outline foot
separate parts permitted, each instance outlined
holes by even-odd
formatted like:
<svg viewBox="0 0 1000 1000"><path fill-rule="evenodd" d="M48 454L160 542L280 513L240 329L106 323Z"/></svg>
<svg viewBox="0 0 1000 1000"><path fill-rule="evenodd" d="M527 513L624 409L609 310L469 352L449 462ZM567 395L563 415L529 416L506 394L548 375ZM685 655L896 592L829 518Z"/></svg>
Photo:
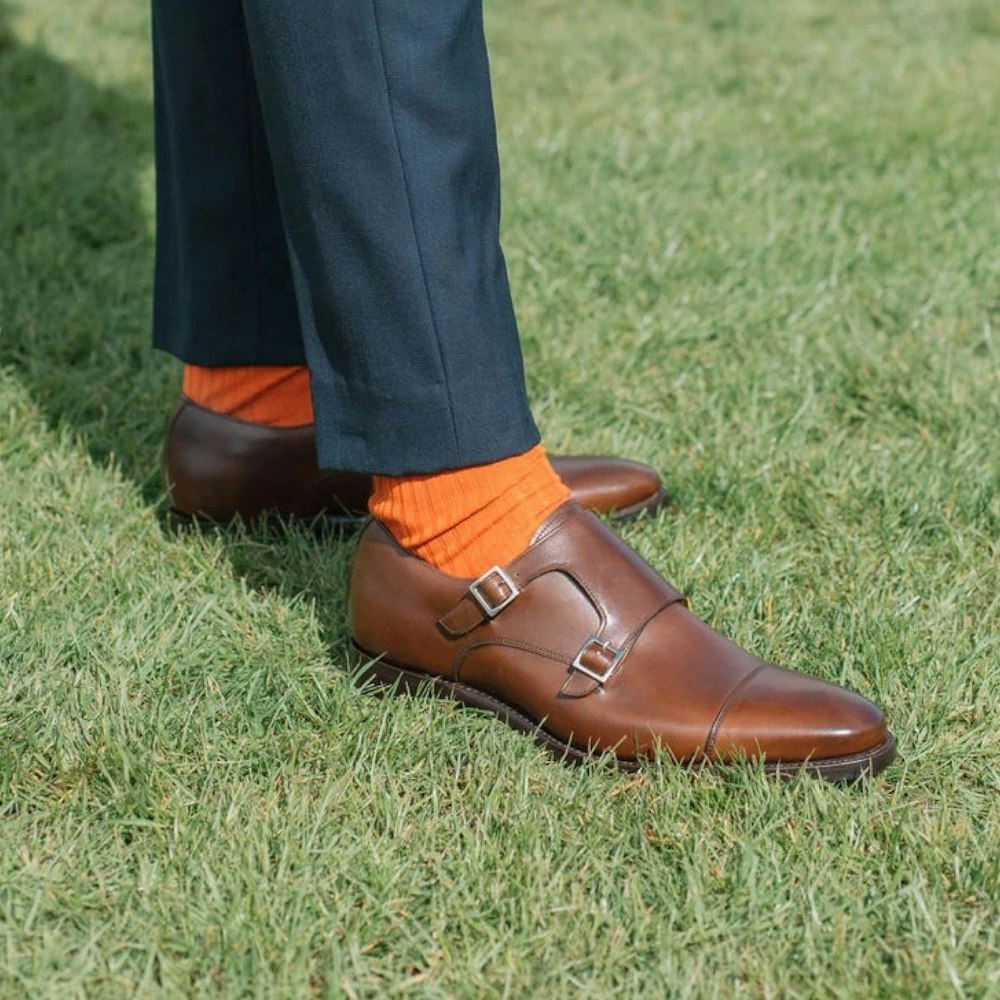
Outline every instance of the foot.
<svg viewBox="0 0 1000 1000"><path fill-rule="evenodd" d="M789 775L801 770L837 782L879 772L894 758L894 741L881 711L862 696L757 659L710 629L687 609L684 599L598 519L568 502L539 528L530 547L505 567L492 569L475 582L445 575L401 548L377 520L362 535L351 575L350 614L353 642L366 664L363 677L409 690L419 687L491 712L560 755L576 759L607 752L626 770L659 753L692 765L760 760L765 771Z"/></svg>
<svg viewBox="0 0 1000 1000"><path fill-rule="evenodd" d="M239 516L248 521L264 513L309 520L323 516L342 524L360 524L366 515L372 480L368 475L322 471L317 468L314 425L280 428L251 423L220 414L181 397L170 418L163 456L163 476L172 510L181 515L225 523ZM581 506L623 522L654 511L668 503L661 481L653 469L641 463L615 458L577 456L552 458L552 465Z"/></svg>

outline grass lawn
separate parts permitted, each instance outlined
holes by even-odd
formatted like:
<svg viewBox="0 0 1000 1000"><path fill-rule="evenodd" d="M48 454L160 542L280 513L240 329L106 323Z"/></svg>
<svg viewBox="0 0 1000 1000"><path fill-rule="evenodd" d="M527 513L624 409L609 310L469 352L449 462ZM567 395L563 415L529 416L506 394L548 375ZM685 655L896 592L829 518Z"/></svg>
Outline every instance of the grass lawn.
<svg viewBox="0 0 1000 1000"><path fill-rule="evenodd" d="M1000 997L1000 56L1000 9L994 0L773 0L490 0L488 15L505 178L505 240L537 414L552 450L616 451L662 468L677 508L626 530L628 540L691 597L698 613L759 653L856 688L890 711L901 757L882 777L854 788L770 781L752 770L691 774L654 764L634 776L553 764L532 743L477 714L422 700L384 700L354 689L345 673L344 582L353 541L292 534L174 535L160 527L157 451L180 366L147 348L153 217L148 15L143 0L0 0L0 997L31 997Z"/></svg>

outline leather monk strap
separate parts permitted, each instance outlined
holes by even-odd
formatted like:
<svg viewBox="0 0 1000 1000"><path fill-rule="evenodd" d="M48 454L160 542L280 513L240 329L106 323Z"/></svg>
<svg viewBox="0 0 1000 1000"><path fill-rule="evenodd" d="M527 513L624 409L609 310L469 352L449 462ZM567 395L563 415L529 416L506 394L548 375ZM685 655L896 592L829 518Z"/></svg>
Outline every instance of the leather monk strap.
<svg viewBox="0 0 1000 1000"><path fill-rule="evenodd" d="M361 538L352 572L350 611L354 644L367 663L364 676L382 683L418 687L485 709L569 758L609 752L626 769L660 753L682 763L723 764L762 758L765 770L788 774L800 769L834 780L848 780L882 769L894 756L894 742L880 709L855 693L759 659L724 638L691 613L683 596L593 515L568 502L538 529L530 546L507 566L494 566L474 581L446 576L401 548L381 524L372 523Z"/></svg>

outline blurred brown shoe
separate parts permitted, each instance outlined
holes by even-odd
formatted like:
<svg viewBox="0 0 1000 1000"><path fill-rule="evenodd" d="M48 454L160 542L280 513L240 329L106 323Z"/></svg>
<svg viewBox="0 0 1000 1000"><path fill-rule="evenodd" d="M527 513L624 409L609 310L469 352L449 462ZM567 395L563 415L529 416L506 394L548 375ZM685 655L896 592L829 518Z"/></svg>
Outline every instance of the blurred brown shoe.
<svg viewBox="0 0 1000 1000"><path fill-rule="evenodd" d="M216 413L181 397L169 420L163 456L163 479L172 511L181 516L225 523L239 517L247 521L266 513L286 518L314 520L321 517L345 526L360 525L366 516L371 483L368 475L323 471L317 467L314 427L276 428L246 422ZM668 502L658 474L645 464L617 458L576 456L552 458L552 465L581 506L622 522L656 511Z"/></svg>

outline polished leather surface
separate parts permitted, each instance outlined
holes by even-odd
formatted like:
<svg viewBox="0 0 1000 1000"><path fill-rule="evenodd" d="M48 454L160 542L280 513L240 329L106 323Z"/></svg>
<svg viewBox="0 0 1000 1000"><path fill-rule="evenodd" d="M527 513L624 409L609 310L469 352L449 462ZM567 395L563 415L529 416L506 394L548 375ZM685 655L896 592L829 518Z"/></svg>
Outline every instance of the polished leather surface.
<svg viewBox="0 0 1000 1000"><path fill-rule="evenodd" d="M666 497L658 474L648 465L626 459L607 456L552 456L551 463L558 476L570 489L573 501L585 508L603 514L622 515L655 509L666 502Z"/></svg>
<svg viewBox="0 0 1000 1000"><path fill-rule="evenodd" d="M238 516L249 519L268 511L288 517L314 517L323 512L354 517L365 510L371 482L367 476L322 471L317 468L313 425L293 428L271 428L222 416L181 398L169 420L163 456L163 477L171 507L180 513L225 522Z"/></svg>
<svg viewBox="0 0 1000 1000"><path fill-rule="evenodd" d="M712 630L689 611L681 595L593 515L568 502L539 529L531 546L500 573L489 574L473 595L469 581L446 576L403 550L376 521L362 534L352 571L349 618L355 643L364 656L380 658L380 679L389 680L396 668L416 677L437 678L468 703L510 705L561 746L578 751L612 751L625 762L647 757L662 747L680 763L761 758L769 765L813 761L859 760L845 778L882 767L892 758L892 742L882 711L859 695L760 660ZM512 595L511 584L519 593L491 618L480 603L495 609Z"/></svg>
<svg viewBox="0 0 1000 1000"><path fill-rule="evenodd" d="M367 475L321 471L317 468L314 427L273 428L241 421L207 410L182 396L169 420L163 458L163 475L171 507L182 514L226 522L238 516L248 519L269 511L287 517L312 518L324 513L353 520L366 515L371 480ZM656 509L667 502L658 475L648 465L618 458L575 456L552 458L552 465L571 491L573 499L589 509L621 518Z"/></svg>

